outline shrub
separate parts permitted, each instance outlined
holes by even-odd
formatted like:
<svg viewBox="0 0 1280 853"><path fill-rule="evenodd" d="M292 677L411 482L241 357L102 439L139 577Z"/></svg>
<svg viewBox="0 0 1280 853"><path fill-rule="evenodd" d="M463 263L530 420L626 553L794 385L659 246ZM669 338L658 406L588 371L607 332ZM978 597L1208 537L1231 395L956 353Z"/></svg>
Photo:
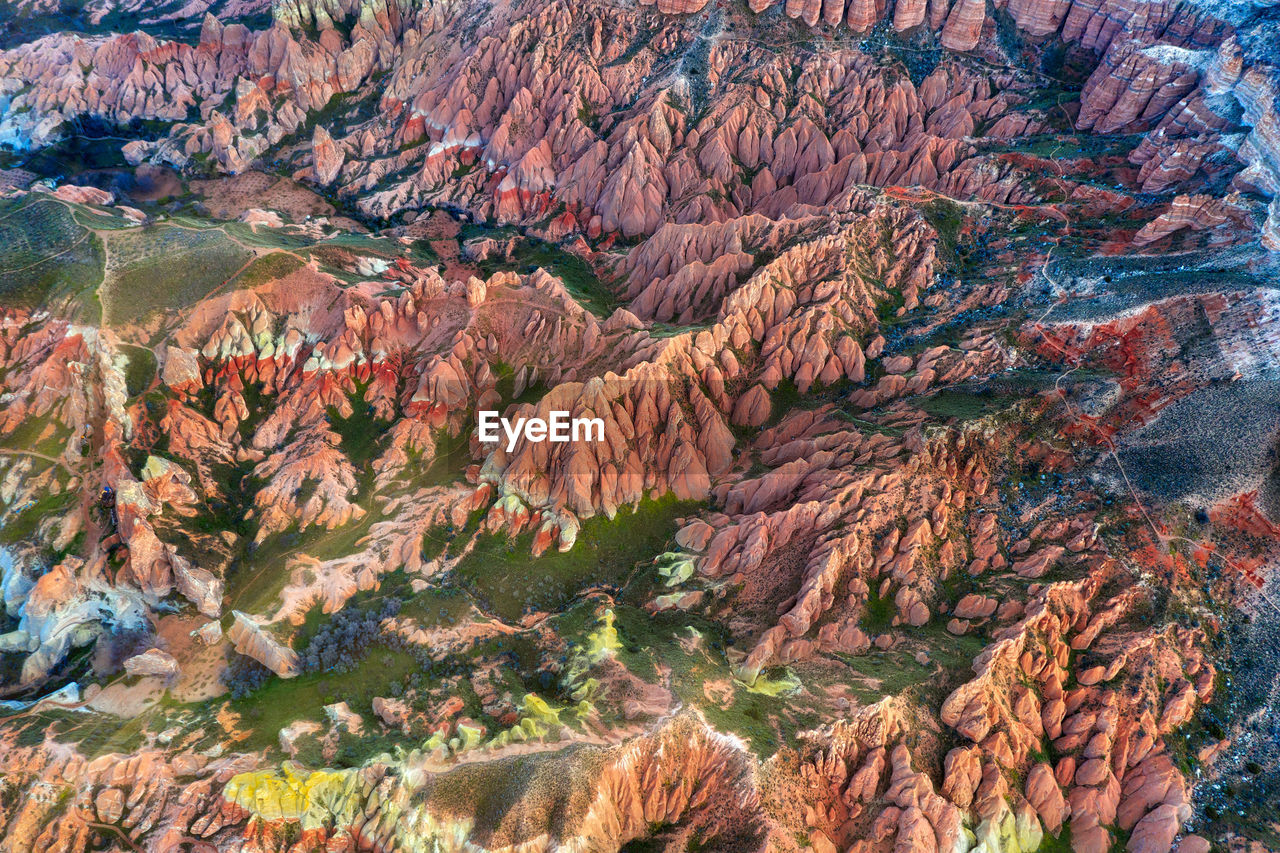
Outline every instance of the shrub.
<svg viewBox="0 0 1280 853"><path fill-rule="evenodd" d="M341 611L319 628L301 654L301 664L305 672L346 672L352 670L365 657L370 647L376 643L396 648L398 637L384 634L381 625L382 620L396 615L400 608L400 601L394 597L385 601L379 609L360 610L353 608Z"/></svg>
<svg viewBox="0 0 1280 853"><path fill-rule="evenodd" d="M252 658L230 651L228 664L223 677L224 684L228 687L232 700L245 698L258 690L272 677L273 673L265 666Z"/></svg>

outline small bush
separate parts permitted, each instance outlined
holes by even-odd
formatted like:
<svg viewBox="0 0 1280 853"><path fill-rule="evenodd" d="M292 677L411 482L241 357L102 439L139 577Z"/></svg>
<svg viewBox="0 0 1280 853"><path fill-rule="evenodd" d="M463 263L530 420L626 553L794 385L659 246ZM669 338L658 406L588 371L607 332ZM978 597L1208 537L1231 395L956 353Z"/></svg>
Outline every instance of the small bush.
<svg viewBox="0 0 1280 853"><path fill-rule="evenodd" d="M266 684L273 674L268 668L252 658L229 651L230 658L223 679L230 692L232 699L241 699L249 696Z"/></svg>
<svg viewBox="0 0 1280 853"><path fill-rule="evenodd" d="M302 668L307 672L346 672L352 670L367 653L371 645L380 642L386 646L388 638L384 636L381 626L382 620L396 615L400 608L400 599L390 598L377 610L343 610L319 628L304 650L301 656Z"/></svg>

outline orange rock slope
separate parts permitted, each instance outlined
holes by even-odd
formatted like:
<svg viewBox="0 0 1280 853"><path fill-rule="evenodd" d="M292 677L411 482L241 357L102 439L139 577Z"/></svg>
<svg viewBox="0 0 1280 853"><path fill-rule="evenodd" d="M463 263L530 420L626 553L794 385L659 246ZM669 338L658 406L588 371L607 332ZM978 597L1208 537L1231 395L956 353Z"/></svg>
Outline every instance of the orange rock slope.
<svg viewBox="0 0 1280 853"><path fill-rule="evenodd" d="M952 851L1200 851L1266 843L1276 785L1268 655L1274 603L1274 254L1280 221L1274 59L1266 12L1123 0L885 0L604 4L277 0L182 7L90 4L73 35L43 3L15 5L16 37L0 53L0 143L18 150L0 188L0 431L0 850L497 850ZM485 442L475 432L478 411L600 419L602 440ZM106 167L85 157L84 141L103 128L114 157Z"/></svg>

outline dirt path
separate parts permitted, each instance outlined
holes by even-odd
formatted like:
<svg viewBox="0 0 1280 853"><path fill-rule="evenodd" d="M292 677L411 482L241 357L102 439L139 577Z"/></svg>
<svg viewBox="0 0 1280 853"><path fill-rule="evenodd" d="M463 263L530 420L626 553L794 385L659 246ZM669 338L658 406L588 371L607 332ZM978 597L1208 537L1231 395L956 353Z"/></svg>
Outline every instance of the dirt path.
<svg viewBox="0 0 1280 853"><path fill-rule="evenodd" d="M1131 480L1119 455L1114 436L1101 428L1074 406L1061 386L1062 381L1080 368L1081 364L1073 364L1077 359L1048 336L1044 322L1055 309L1068 301L1069 297L1065 294L1050 305L1032 325L1046 345L1059 353L1065 363L1071 366L1056 377L1054 385L1055 392L1066 408L1073 425L1081 427L1106 449L1106 453L1114 463L1131 498L1138 509L1156 541L1167 548L1172 542L1182 542L1204 550L1212 558L1217 558L1225 568L1249 581L1256 588L1259 598L1280 615L1280 606L1264 590L1260 578L1253 572L1240 566L1219 552L1209 543L1166 533L1155 521ZM1041 272L1056 292L1062 285L1052 272L1053 254L1062 241L1060 237L1050 249ZM1065 196L1069 197L1062 172L1061 164L1051 155L1049 159L1058 173L1055 179ZM1071 222L1064 212L1054 206L1064 217L1066 228L1064 237L1071 234Z"/></svg>
<svg viewBox="0 0 1280 853"><path fill-rule="evenodd" d="M95 829L102 830L108 830L116 835L131 849L141 853L141 849L127 833L119 827L114 825L85 820L82 819L84 824Z"/></svg>
<svg viewBox="0 0 1280 853"><path fill-rule="evenodd" d="M37 451L7 448L0 448L0 454L9 455L24 455L40 459L61 467L66 471L74 476L75 472L61 459L57 457L53 457Z"/></svg>
<svg viewBox="0 0 1280 853"><path fill-rule="evenodd" d="M43 258L37 261L20 268L8 269L0 270L0 275L8 275L23 272L53 260L72 251L87 240L92 234L97 233L90 229L86 229L86 233L65 249L61 251Z"/></svg>

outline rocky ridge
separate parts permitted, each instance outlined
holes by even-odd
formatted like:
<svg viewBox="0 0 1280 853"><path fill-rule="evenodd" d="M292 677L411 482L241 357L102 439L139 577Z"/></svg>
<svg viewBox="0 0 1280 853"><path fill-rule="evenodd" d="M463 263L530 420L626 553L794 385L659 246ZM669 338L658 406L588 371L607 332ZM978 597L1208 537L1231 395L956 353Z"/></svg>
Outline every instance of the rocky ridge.
<svg viewBox="0 0 1280 853"><path fill-rule="evenodd" d="M670 850L1035 850L1068 832L1073 850L1206 850L1203 774L1233 745L1202 724L1223 700L1221 605L1259 608L1277 531L1266 515L1263 467L1165 493L1141 460L1186 404L1265 387L1273 300L1256 284L1271 270L1270 72L1248 16L1223 21L1192 5L1103 2L756 4L749 10L660 1L654 9L502 3L475 22L465 6L275 2L267 29L207 17L194 44L149 35L51 35L5 51L3 138L42 148L80 120L165 122L122 148L129 160L232 175L269 162L358 210L377 231L274 210L268 193L237 221L204 224L248 253L244 265L197 297L121 322L92 322L83 306L7 298L0 327L5 692L0 827L13 849L449 849L617 848L640 839ZM103 189L35 184L5 197L123 231L192 226L171 208L123 205ZM605 422L605 441L486 446L472 435L476 410L528 416L563 410ZM1042 76L1013 60L1038 39L1067 49L1080 92L1064 110L1036 105ZM884 56L890 44L939 52L931 68ZM777 36L809 29L831 49L794 49ZM81 719L120 729L106 741L79 733ZM86 240L113 246L108 228L83 225ZM1175 264L1214 273L1189 283Z"/></svg>

